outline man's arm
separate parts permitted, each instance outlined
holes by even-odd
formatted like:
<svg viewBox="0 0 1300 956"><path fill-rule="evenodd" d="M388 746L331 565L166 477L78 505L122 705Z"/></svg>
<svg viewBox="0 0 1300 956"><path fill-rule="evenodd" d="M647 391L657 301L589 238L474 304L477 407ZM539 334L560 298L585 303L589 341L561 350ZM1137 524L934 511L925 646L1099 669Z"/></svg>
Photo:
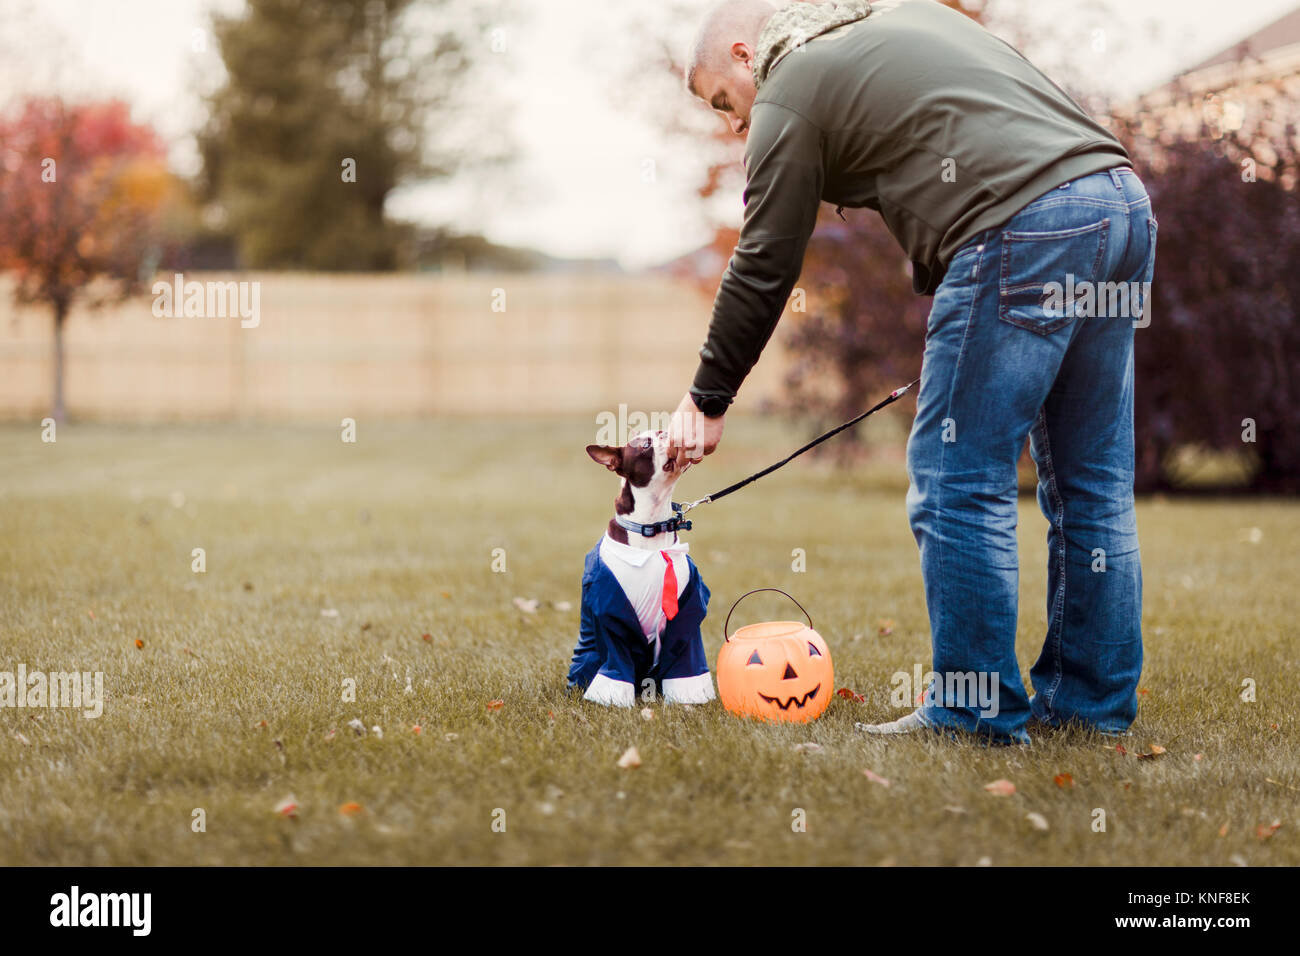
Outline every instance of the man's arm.
<svg viewBox="0 0 1300 956"><path fill-rule="evenodd" d="M770 103L757 103L754 108L745 154L747 176L744 219L738 243L716 293L711 322L690 393L697 403L705 396L718 396L729 403L752 368L772 334L799 275L807 243L814 227L823 187L822 136L819 127L788 108Z"/></svg>
<svg viewBox="0 0 1300 956"><path fill-rule="evenodd" d="M799 275L807 242L814 228L823 187L822 130L800 114L771 102L755 104L745 154L747 177L744 220L738 243L716 293L712 317L693 384L673 415L668 453L676 456L679 466L713 452L723 432L723 415L772 334ZM700 412L701 403L710 410L709 418Z"/></svg>

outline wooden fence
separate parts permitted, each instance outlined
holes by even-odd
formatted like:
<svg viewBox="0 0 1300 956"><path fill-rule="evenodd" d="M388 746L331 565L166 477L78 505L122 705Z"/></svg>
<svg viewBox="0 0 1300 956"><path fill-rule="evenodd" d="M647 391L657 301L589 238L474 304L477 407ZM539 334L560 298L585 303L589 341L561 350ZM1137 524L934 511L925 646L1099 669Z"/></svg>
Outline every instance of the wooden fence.
<svg viewBox="0 0 1300 956"><path fill-rule="evenodd" d="M287 273L195 274L185 274L185 283L257 282L259 313L257 327L243 328L238 312L158 318L152 293L97 310L75 309L66 327L66 400L70 417L115 421L302 420L330 416L409 418L434 415L587 414L618 410L620 402L641 413L672 409L689 383L708 324L711 302L699 289L662 276L508 274L414 275L332 275ZM52 320L47 309L14 306L10 280L0 276L0 418L34 420L48 413L52 385ZM775 341L744 387L746 404L777 395L786 362Z"/></svg>

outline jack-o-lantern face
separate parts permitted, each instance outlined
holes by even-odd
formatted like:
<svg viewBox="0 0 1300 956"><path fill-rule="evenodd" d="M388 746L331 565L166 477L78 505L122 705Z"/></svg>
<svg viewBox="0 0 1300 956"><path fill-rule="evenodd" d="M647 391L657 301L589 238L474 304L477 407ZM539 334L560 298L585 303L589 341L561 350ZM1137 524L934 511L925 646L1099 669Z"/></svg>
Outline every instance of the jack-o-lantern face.
<svg viewBox="0 0 1300 956"><path fill-rule="evenodd" d="M827 645L817 633L803 623L784 621L756 624L741 628L724 643L719 654L717 669L718 688L723 705L732 713L775 721L806 722L821 715L833 694L833 667Z"/></svg>

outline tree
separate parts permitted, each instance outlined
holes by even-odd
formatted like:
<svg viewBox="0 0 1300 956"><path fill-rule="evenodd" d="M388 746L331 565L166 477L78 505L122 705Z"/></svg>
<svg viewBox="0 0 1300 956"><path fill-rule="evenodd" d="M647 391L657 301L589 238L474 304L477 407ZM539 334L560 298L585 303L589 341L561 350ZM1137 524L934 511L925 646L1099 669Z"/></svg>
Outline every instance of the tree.
<svg viewBox="0 0 1300 956"><path fill-rule="evenodd" d="M57 421L64 419L64 324L74 301L81 297L96 305L136 292L144 276L158 260L161 214L176 183L165 167L163 146L151 127L132 123L127 105L118 101L71 104L57 98L32 98L0 121L0 267L12 270L16 279L15 296L20 303L48 305L54 317L54 370L52 414Z"/></svg>
<svg viewBox="0 0 1300 956"><path fill-rule="evenodd" d="M1136 483L1141 490L1174 488L1183 481L1186 451L1227 453L1246 460L1249 487L1257 491L1300 493L1300 430L1295 411L1300 400L1300 257L1300 150L1296 148L1297 110L1290 79L1246 86L1252 93L1203 93L1174 83L1131 110L1120 111L1113 121L1149 191L1159 227L1149 327L1137 330L1135 348L1135 423L1140 439Z"/></svg>
<svg viewBox="0 0 1300 956"><path fill-rule="evenodd" d="M449 149L432 158L425 149L431 118L447 103L469 63L461 33L453 24L453 0L248 0L240 16L214 18L213 28L228 78L209 98L210 118L200 136L206 199L214 203L235 236L242 261L249 267L342 270L390 269L396 264L399 232L384 216L388 194L407 178L447 173L455 162Z"/></svg>

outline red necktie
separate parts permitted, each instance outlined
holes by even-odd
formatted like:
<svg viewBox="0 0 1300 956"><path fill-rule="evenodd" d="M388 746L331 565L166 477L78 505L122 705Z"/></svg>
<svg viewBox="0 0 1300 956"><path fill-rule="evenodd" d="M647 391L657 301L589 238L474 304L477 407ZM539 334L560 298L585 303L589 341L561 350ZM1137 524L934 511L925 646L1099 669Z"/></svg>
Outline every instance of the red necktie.
<svg viewBox="0 0 1300 956"><path fill-rule="evenodd" d="M678 589L676 576L670 555L665 551L660 551L666 562L662 600L662 608L668 620L672 620L678 614Z"/></svg>

